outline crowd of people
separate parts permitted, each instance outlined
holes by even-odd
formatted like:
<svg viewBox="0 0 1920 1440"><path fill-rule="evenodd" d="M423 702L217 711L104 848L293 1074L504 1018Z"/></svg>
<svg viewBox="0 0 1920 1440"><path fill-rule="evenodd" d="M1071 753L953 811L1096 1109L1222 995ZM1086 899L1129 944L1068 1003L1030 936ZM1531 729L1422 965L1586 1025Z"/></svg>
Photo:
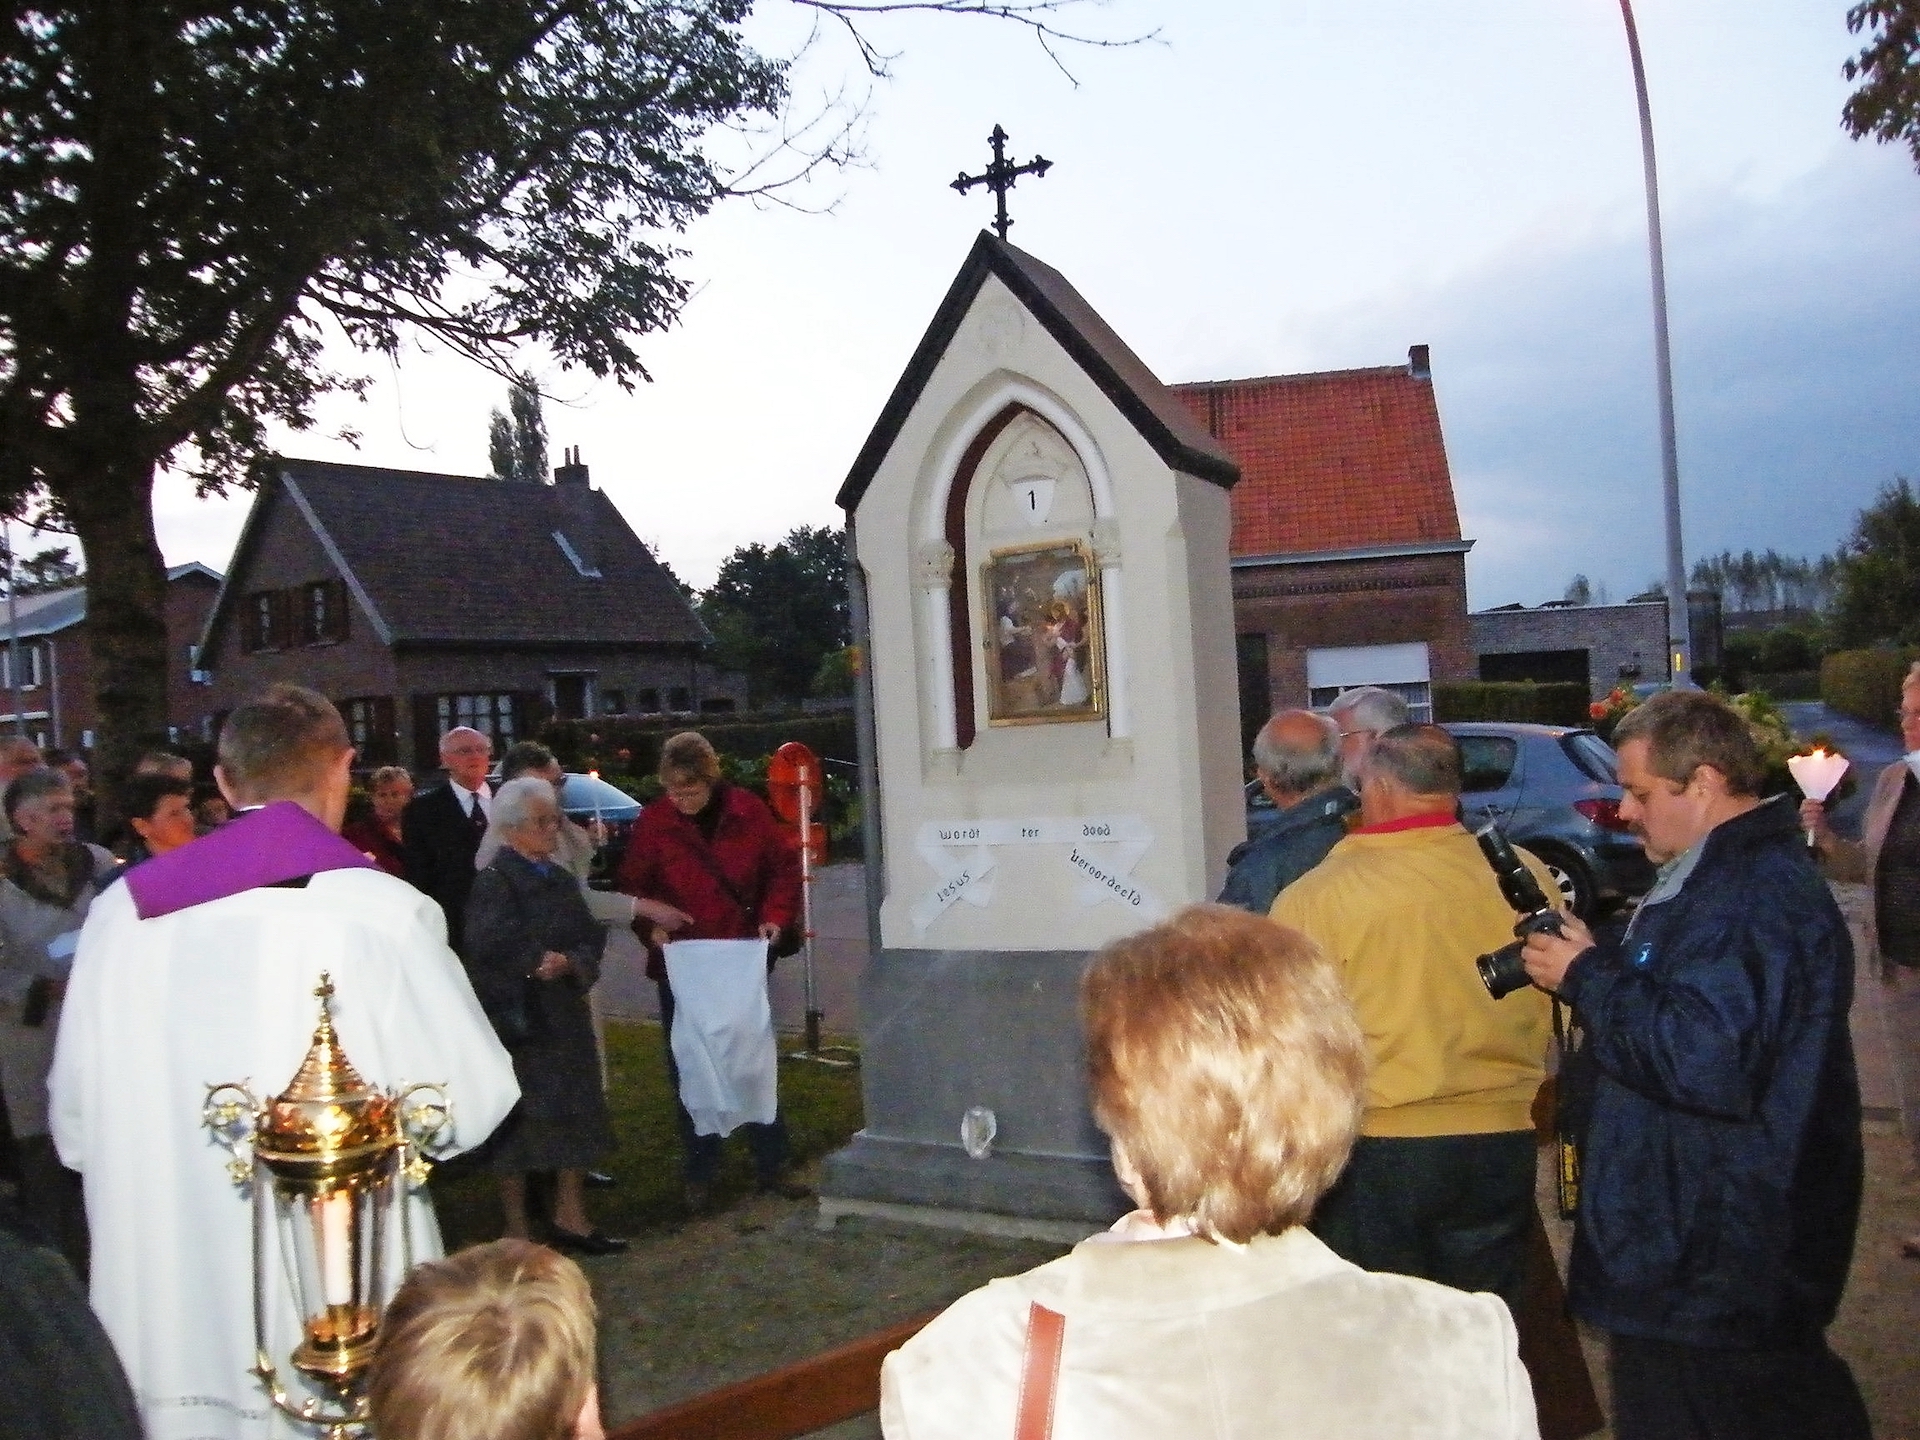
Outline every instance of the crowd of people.
<svg viewBox="0 0 1920 1440"><path fill-rule="evenodd" d="M1557 1062L1562 1130L1579 1143L1581 1184L1568 1294L1573 1313L1607 1334L1616 1437L1866 1437L1860 1391L1826 1341L1851 1260L1863 1181L1859 1088L1851 1049L1852 941L1820 870L1874 885L1874 946L1893 999L1903 1112L1920 1151L1920 665L1898 715L1912 757L1881 775L1859 843L1835 836L1821 806L1760 797L1760 754L1737 712L1698 691L1656 696L1617 728L1623 815L1660 869L1644 902L1606 925L1563 912L1520 951L1533 986L1496 999L1473 960L1512 941L1517 916L1460 814L1461 758L1453 739L1380 689L1346 693L1327 713L1281 712L1257 736L1251 759L1277 822L1234 852L1220 903L1193 907L1094 956L1081 985L1089 1090L1132 1212L1058 1261L965 1297L885 1363L881 1422L889 1437L1022 1433L1032 1411L1063 1434L1536 1435L1534 1400L1518 1350L1535 1213L1535 1098ZM216 778L234 818L197 839L191 774L176 757L149 756L124 789L124 856L77 838L75 779L17 741L0 744L0 1061L19 1204L0 1212L0 1292L30 1282L41 1301L0 1324L8 1359L48 1352L42 1310L61 1317L59 1374L125 1373L67 1402L74 1434L249 1437L275 1434L273 1413L254 1378L253 1243L225 1169L197 1130L209 1082L292 1075L309 1041L314 977L332 975L339 1042L376 1084L435 1078L454 1100L442 1159L467 1151L498 1178L505 1239L443 1260L425 1194L411 1199L414 1269L388 1311L370 1387L376 1433L388 1440L498 1434L599 1437L591 1293L564 1251L603 1256L626 1246L592 1224L586 1199L611 1148L603 1035L593 997L608 927L631 926L644 942L669 1028L676 999L660 950L676 939L779 942L799 911L796 858L758 797L726 782L711 744L689 732L662 747L663 795L642 811L610 892L586 883L602 833L566 817L560 763L531 741L495 758L486 736L455 728L440 743L446 782L415 795L406 771L376 772L366 814L346 822L354 756L338 712L318 694L283 685L233 712L220 737ZM761 1190L801 1199L779 1111L743 1128ZM688 1208L710 1210L722 1142L677 1111ZM273 1354L297 1339L285 1276L266 1275ZM91 1276L86 1314L46 1272Z"/></svg>

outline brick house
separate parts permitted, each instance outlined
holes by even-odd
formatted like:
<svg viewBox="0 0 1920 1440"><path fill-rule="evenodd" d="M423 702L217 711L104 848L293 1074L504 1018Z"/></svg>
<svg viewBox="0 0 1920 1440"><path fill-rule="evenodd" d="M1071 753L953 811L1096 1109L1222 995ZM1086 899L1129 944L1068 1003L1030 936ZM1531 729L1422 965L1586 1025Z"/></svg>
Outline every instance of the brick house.
<svg viewBox="0 0 1920 1440"><path fill-rule="evenodd" d="M12 634L18 639L21 713L28 735L43 747L91 749L98 723L86 626L87 606L84 584L17 598ZM168 725L177 732L196 725L205 689L193 679L192 652L222 583L220 573L193 561L168 568L165 617L168 659ZM12 646L7 643L7 612L0 601L0 731L11 733L14 722Z"/></svg>
<svg viewBox="0 0 1920 1440"><path fill-rule="evenodd" d="M1232 492L1232 570L1240 664L1242 719L1248 735L1276 708L1325 704L1343 690L1376 683L1405 695L1418 718L1431 717L1431 682L1474 678L1476 661L1467 620L1465 557L1473 542L1462 538L1425 345L1412 347L1406 366L1184 384L1171 389L1239 465L1242 479Z"/></svg>
<svg viewBox="0 0 1920 1440"><path fill-rule="evenodd" d="M550 716L582 718L615 713L711 713L745 706L745 682L704 663L711 636L677 586L574 457L546 485L279 458L265 465L229 571L200 639L199 665L210 674L199 717L210 734L227 711L270 682L293 681L321 690L341 707L365 766L399 762L421 771L436 766L438 735L459 723L481 730L502 747Z"/></svg>

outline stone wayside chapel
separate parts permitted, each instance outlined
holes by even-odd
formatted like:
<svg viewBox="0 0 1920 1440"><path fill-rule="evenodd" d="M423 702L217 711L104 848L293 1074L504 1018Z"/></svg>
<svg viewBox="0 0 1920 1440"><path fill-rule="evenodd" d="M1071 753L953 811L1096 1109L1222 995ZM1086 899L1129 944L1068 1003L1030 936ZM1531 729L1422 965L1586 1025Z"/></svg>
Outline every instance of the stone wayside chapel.
<svg viewBox="0 0 1920 1440"><path fill-rule="evenodd" d="M842 488L865 601L881 845L869 868L879 939L860 988L866 1128L827 1164L822 1207L828 1216L878 1206L1099 1222L1124 1208L1087 1105L1076 1007L1078 977L1090 951L1219 890L1227 851L1243 834L1229 546L1235 462L1055 270L983 233L942 302ZM967 1111L993 1112L992 1153L975 1157L960 1144Z"/></svg>

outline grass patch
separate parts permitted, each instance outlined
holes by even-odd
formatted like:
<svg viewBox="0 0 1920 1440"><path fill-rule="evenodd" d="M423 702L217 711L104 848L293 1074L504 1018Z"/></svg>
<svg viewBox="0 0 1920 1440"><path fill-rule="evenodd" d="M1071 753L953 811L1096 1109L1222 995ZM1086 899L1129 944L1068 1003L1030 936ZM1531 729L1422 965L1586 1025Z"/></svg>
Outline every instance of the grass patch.
<svg viewBox="0 0 1920 1440"><path fill-rule="evenodd" d="M596 1224L609 1234L636 1235L646 1228L681 1222L681 1160L665 1066L662 1032L658 1023L609 1021L606 1028L611 1087L609 1100L617 1148L602 1166L619 1180L618 1188L588 1192L588 1209ZM782 1063L779 1080L780 1106L789 1130L794 1161L801 1165L844 1145L863 1122L859 1072L803 1063ZM501 1218L494 1177L488 1173L435 1173L431 1187L448 1251L499 1236ZM724 1203L750 1190L754 1174L742 1138L730 1136L715 1195ZM781 1037L782 1054L802 1047L799 1037Z"/></svg>

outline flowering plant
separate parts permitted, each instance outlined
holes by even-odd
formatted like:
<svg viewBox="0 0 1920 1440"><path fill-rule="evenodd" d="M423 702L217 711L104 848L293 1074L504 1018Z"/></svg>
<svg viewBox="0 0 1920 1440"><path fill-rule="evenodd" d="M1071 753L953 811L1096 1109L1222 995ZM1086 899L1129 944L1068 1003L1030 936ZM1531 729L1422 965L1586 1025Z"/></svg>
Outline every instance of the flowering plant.
<svg viewBox="0 0 1920 1440"><path fill-rule="evenodd" d="M1616 686L1606 697L1589 705L1589 713L1598 734L1610 743L1614 730L1622 719L1642 703L1640 697L1624 686Z"/></svg>

